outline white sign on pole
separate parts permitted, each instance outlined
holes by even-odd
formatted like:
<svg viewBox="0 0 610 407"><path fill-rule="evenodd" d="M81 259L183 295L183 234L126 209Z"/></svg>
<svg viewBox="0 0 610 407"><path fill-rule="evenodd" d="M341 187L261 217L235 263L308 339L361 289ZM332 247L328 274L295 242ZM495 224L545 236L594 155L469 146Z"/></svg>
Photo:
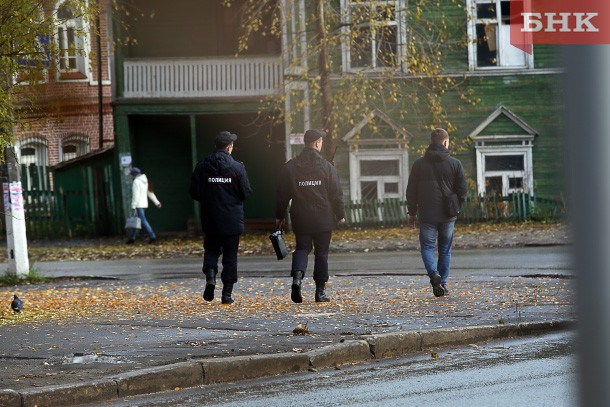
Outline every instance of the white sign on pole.
<svg viewBox="0 0 610 407"><path fill-rule="evenodd" d="M12 206L13 215L15 216L16 213L21 213L24 211L22 189L22 185L20 181L16 182L10 182L10 198Z"/></svg>
<svg viewBox="0 0 610 407"><path fill-rule="evenodd" d="M304 144L304 133L291 133L293 134L289 134L289 138L291 146L292 145L300 145Z"/></svg>

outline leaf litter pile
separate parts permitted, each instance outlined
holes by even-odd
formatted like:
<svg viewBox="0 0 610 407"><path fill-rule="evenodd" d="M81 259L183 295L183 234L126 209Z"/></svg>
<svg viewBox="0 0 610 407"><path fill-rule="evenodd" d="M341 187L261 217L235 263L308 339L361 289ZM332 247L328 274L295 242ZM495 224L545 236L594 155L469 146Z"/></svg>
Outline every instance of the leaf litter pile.
<svg viewBox="0 0 610 407"><path fill-rule="evenodd" d="M165 319L178 323L188 323L205 328L212 324L246 324L254 318L262 318L261 326L267 329L292 332L296 322L309 323L308 331L314 333L322 329L337 332L363 333L384 331L386 327L404 325L404 320L417 321L418 326L428 326L433 315L445 320L460 319L515 322L535 312L547 310L563 315L573 306L571 281L567 279L543 278L538 279L518 278L478 281L458 280L450 282L451 295L438 299L433 297L425 276L381 276L373 278L332 277L327 291L333 301L321 305L313 302L314 285L309 274L303 289L304 303L297 306L290 301L290 278L241 278L234 290L235 305L228 306L219 303L220 285L211 304L201 298L204 281L191 279L140 284L118 281L79 280L56 283L0 288L0 297L5 299L6 307L0 307L0 325L51 320L89 319L99 321L153 321ZM46 245L32 248L30 257L48 260L88 260L130 258L167 258L203 254L199 238L168 238L153 246L142 243L127 247L121 242L92 244L68 247ZM356 251L379 250L379 246L390 241L416 245L416 230L395 228L363 231L341 230L334 233L332 246ZM501 234L481 226L460 226L456 233L456 240L460 235L466 247L487 235L502 238L506 245L515 246L515 236L558 236L557 240L566 239L567 233L562 225L503 225ZM243 236L240 249L241 255L272 254L267 234L261 235L248 234ZM16 314L9 308L14 293L24 300L23 312ZM288 245L294 245L294 238L287 234ZM320 318L325 324L315 324Z"/></svg>
<svg viewBox="0 0 610 407"><path fill-rule="evenodd" d="M304 304L295 305L290 299L290 278L242 278L235 287L234 296L236 303L232 305L221 305L218 296L210 304L201 298L204 280L183 280L135 285L120 281L104 282L94 281L50 286L46 284L0 290L1 297L7 299L7 306L0 310L0 325L51 320L105 321L115 323L122 321L136 321L150 325L160 320L170 321L174 325L184 324L208 328L249 326L256 319L259 329L291 332L297 323L309 323L309 332L325 332L362 334L383 331L394 326L413 323L420 327L447 322L448 327L459 319L486 323L509 322L521 322L525 318L537 315L543 318L560 319L571 313L573 306L573 293L570 279L540 278L517 278L480 281L457 280L450 285L451 295L438 299L433 297L425 276L382 276L374 277L333 277L326 290L333 300L329 303L313 303L314 284L311 280L303 286ZM25 301L23 310L20 314L13 313L8 304L15 292Z"/></svg>

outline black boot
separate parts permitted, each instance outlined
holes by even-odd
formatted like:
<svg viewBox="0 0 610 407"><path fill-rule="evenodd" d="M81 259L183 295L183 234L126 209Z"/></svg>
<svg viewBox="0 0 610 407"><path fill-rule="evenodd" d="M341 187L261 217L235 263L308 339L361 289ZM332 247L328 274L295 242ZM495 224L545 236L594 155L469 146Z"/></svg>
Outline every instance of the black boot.
<svg viewBox="0 0 610 407"><path fill-rule="evenodd" d="M212 301L214 298L214 293L216 282L216 277L217 271L214 269L205 269L204 273L206 277L206 286L203 295L204 300L208 301Z"/></svg>
<svg viewBox="0 0 610 407"><path fill-rule="evenodd" d="M302 303L303 299L301 290L302 282L305 272L297 270L292 272L293 279L291 289L291 298L293 302L298 303Z"/></svg>
<svg viewBox="0 0 610 407"><path fill-rule="evenodd" d="M225 283L223 286L221 301L222 304L230 304L234 302L234 301L231 296L232 295L233 283Z"/></svg>
<svg viewBox="0 0 610 407"><path fill-rule="evenodd" d="M326 296L325 291L325 282L323 281L316 281L316 283L315 302L328 302L331 300Z"/></svg>

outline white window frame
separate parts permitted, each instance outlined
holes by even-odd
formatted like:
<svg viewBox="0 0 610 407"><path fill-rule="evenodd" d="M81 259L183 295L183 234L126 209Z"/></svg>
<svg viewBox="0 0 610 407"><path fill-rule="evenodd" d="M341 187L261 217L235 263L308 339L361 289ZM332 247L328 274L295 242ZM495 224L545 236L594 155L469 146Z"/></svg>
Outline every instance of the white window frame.
<svg viewBox="0 0 610 407"><path fill-rule="evenodd" d="M376 40L373 34L374 30L371 30L371 62L370 66L356 67L351 67L350 34L352 7L361 7L366 4L372 7L379 5L394 5L396 19L388 23L384 22L378 22L379 26L388 26L395 25L397 28L397 41L396 48L398 61L396 70L404 72L407 72L406 59L406 19L405 6L406 0L363 0L357 1L345 0L341 0L342 38L343 38L341 47L342 51L342 67L344 72L353 72L370 70L373 71L380 71L393 69L385 66L377 67L377 60Z"/></svg>
<svg viewBox="0 0 610 407"><path fill-rule="evenodd" d="M26 80L22 80L19 76L24 74L24 72L16 71L13 77L13 85L27 86L38 83L48 83L48 68L51 63L50 47L52 46L51 41L53 41L52 36L42 35L44 34L37 34L35 41L35 46L37 53L47 55L47 60L38 60L35 62L42 62L45 67L40 73L43 75L37 80L32 81ZM32 61L29 58L25 57L19 59L17 62L20 67L32 65ZM39 24L42 24L44 20L44 10L39 6L36 19ZM15 48L20 48L17 44ZM15 40L13 41L17 42L19 41Z"/></svg>
<svg viewBox="0 0 610 407"><path fill-rule="evenodd" d="M48 143L46 139L40 137L34 136L30 137L24 138L17 141L15 150L18 161L21 164L27 164L22 162L21 149L26 148L34 148L36 152L36 162L32 164L40 166L48 166ZM33 163L27 163L28 165Z"/></svg>
<svg viewBox="0 0 610 407"><path fill-rule="evenodd" d="M307 57L306 14L307 16L304 0L281 0L281 14L282 34L281 39L282 43L284 68L285 75L292 75L299 76L305 74L308 68Z"/></svg>
<svg viewBox="0 0 610 407"><path fill-rule="evenodd" d="M534 190L533 162L532 155L532 145L531 140L523 140L522 145L483 145L476 145L477 182L478 192L480 196L486 195L486 179L489 177L502 177L502 196L506 196L515 192L528 192L533 194ZM521 171L487 171L485 167L485 158L489 156L514 156L521 155L524 157L524 169ZM509 188L509 178L518 178L523 178L523 183L522 188Z"/></svg>
<svg viewBox="0 0 610 407"><path fill-rule="evenodd" d="M89 57L90 39L90 27L83 17L79 16L70 20L60 20L57 16L58 9L67 1L59 1L55 9L55 15L57 22L55 33L55 40L60 54L58 62L57 76L56 79L63 82L75 81L77 82L90 81ZM60 38L59 31L60 27L64 33L69 29L75 30L75 44L76 56L71 56L67 54L69 53L66 42L66 38ZM61 69L61 60L65 58L68 62L70 58L74 58L76 63L76 69L69 68L69 61L67 68ZM83 78L72 78L69 74L82 74ZM62 45L64 50L62 52Z"/></svg>
<svg viewBox="0 0 610 407"><path fill-rule="evenodd" d="M350 167L350 196L351 200L360 201L362 198L361 181L377 181L378 200L382 200L386 198L400 198L404 197L409 168L408 158L408 154L406 150L392 149L386 150L367 150L353 151L349 153ZM399 174L395 176L360 176L360 161L383 161L386 160L399 160ZM386 182L398 182L398 193L385 193L384 186Z"/></svg>
<svg viewBox="0 0 610 407"><path fill-rule="evenodd" d="M520 69L534 69L534 63L533 48L531 53L527 53L518 49L510 44L510 25L503 24L501 17L501 3L509 0L467 0L468 24L467 28L468 36L468 51L469 67L470 71L477 70ZM477 37L476 24L493 24L498 25L496 42L497 56L498 61L496 66L483 66L479 67L477 64ZM495 4L496 18L480 19L477 18L477 5L482 4ZM505 57L509 53L522 53L524 57L524 63L519 65L509 65L504 61ZM529 0L524 0L524 3L529 3Z"/></svg>
<svg viewBox="0 0 610 407"><path fill-rule="evenodd" d="M78 157L85 154L89 152L90 145L88 136L77 136L69 136L61 140L59 147L59 162L64 161ZM69 145L73 145L77 147L77 152L75 157L65 158L64 153L64 147Z"/></svg>

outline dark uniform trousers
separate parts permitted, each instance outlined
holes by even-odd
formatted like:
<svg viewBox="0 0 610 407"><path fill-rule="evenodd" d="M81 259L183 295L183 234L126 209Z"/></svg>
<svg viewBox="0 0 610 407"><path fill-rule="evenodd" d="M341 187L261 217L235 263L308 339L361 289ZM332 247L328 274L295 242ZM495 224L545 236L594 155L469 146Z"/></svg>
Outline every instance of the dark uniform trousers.
<svg viewBox="0 0 610 407"><path fill-rule="evenodd" d="M233 283L237 283L237 257L240 235L226 235L206 234L204 240L204 252L203 271L210 269L218 270L218 259L222 253L222 268L221 279L224 284Z"/></svg>
<svg viewBox="0 0 610 407"><path fill-rule="evenodd" d="M331 241L332 231L324 231L313 233L295 233L296 243L296 247L292 257L292 272L301 271L305 272L308 264L308 256L312 249L312 244L314 249L314 268L313 277L315 281L327 282L329 280L328 267L328 260L329 246Z"/></svg>

